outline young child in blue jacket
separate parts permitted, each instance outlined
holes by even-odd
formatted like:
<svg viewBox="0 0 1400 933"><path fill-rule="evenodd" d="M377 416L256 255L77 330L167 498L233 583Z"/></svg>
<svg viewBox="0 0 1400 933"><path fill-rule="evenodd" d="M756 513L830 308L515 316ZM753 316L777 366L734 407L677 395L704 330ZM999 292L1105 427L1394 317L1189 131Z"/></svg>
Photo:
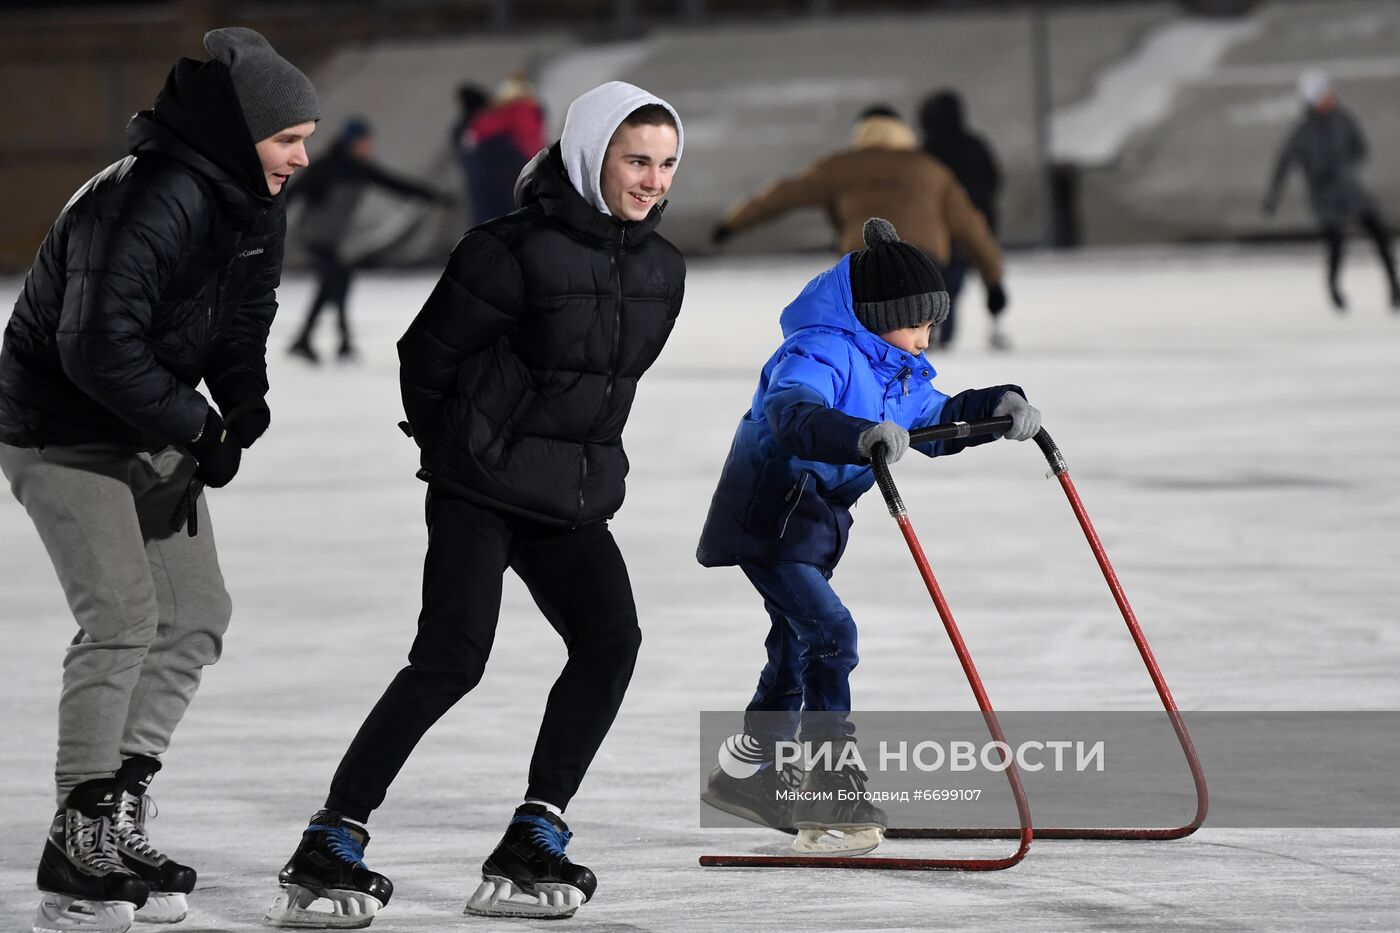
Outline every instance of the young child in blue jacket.
<svg viewBox="0 0 1400 933"><path fill-rule="evenodd" d="M801 717L803 742L834 744L833 764L841 759L839 745L854 741L848 676L857 663L857 625L828 582L847 542L853 503L875 483L870 454L883 443L889 463L900 459L910 446L909 430L936 424L1010 415L1014 422L1004 437L1024 441L1039 431L1040 415L1018 386L1006 385L945 395L933 386L934 369L924 355L931 333L948 314L949 297L937 267L919 248L902 241L889 221L872 217L863 228L865 247L814 278L780 316L785 340L763 367L751 408L741 419L702 533L696 557L705 566L738 565L762 597L772 623L766 641L767 659L746 717L744 735L730 740L726 751L751 767L716 769L702 798L720 809L778 829L872 831L877 845L885 814L870 803L834 791L864 791L865 774L857 767L814 769L803 778L802 791L833 791L831 801L801 799L792 807L778 799L784 776L773 766L775 742L794 738ZM947 455L993 438L985 437L916 445L927 456ZM727 771L753 770L752 777L734 778Z"/></svg>

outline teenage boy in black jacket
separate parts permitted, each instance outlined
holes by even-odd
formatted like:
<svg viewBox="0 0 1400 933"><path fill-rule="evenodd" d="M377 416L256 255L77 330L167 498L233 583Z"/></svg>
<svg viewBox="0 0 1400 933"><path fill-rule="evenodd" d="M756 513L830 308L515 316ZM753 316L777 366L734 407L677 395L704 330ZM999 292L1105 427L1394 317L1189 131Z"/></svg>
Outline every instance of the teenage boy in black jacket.
<svg viewBox="0 0 1400 933"><path fill-rule="evenodd" d="M686 265L679 251L655 232L682 148L681 122L670 105L633 85L611 81L581 96L569 108L562 139L527 166L519 189L522 208L467 232L423 308L398 344L406 420L420 448L429 534L423 605L409 659L367 718L334 775L325 807L314 816L280 878L284 888L265 920L275 926L360 925L390 898L392 884L364 866L365 823L425 731L480 680L496 631L504 570L513 568L568 648L568 661L549 694L523 797L466 910L488 916L568 917L594 893L596 878L563 854L570 835L562 816L614 719L631 676L641 637L626 566L606 523L622 504L627 464L620 439L639 379L660 353L680 310ZM333 901L332 915L306 910L318 896Z"/></svg>
<svg viewBox="0 0 1400 933"><path fill-rule="evenodd" d="M124 930L139 907L142 919L165 923L182 919L196 873L154 849L145 831L146 789L200 681L202 668L217 661L231 612L199 483L220 488L235 476L242 452L268 428L266 338L276 307L285 225L280 190L307 163L305 144L321 114L311 82L252 29L230 28L209 32L203 41L213 61L177 61L153 107L134 116L128 128L131 155L96 175L73 196L45 238L6 328L0 356L0 468L39 530L80 629L64 660L56 772L59 805L39 867L41 902L33 928ZM213 405L195 388L203 379Z"/></svg>

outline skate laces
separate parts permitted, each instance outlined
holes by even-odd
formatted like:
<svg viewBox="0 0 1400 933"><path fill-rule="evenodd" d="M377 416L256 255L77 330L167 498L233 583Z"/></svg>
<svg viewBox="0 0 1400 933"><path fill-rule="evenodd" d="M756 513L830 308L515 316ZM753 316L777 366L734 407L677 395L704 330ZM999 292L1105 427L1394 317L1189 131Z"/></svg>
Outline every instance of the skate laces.
<svg viewBox="0 0 1400 933"><path fill-rule="evenodd" d="M69 845L69 851L80 863L102 872L126 871L120 860L112 830L111 822L105 817L89 817L76 810L68 810L68 837L76 840L76 846Z"/></svg>
<svg viewBox="0 0 1400 933"><path fill-rule="evenodd" d="M780 788L789 791L797 791L803 782L804 774L801 768L793 767L779 768L773 766L774 776Z"/></svg>
<svg viewBox="0 0 1400 933"><path fill-rule="evenodd" d="M333 826L312 823L307 829L324 832L328 849L337 857L353 865L367 868L364 862L364 844L346 826Z"/></svg>
<svg viewBox="0 0 1400 933"><path fill-rule="evenodd" d="M155 817L158 813L154 800L146 796L138 797L124 791L114 814L112 829L117 843L133 851L135 854L156 860L162 860L166 857L151 844L145 826L146 817Z"/></svg>
<svg viewBox="0 0 1400 933"><path fill-rule="evenodd" d="M553 857L560 858L565 857L565 848L572 837L572 832L557 829L553 823L543 817L531 815L519 815L513 818L512 823L523 823L528 826L531 842Z"/></svg>

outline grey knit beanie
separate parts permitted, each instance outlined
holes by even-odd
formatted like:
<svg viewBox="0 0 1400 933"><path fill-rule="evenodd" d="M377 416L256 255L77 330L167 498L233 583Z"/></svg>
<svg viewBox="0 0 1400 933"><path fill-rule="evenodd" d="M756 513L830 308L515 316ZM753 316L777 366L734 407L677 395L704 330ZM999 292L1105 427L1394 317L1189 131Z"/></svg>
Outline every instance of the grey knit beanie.
<svg viewBox="0 0 1400 933"><path fill-rule="evenodd" d="M850 255L850 277L855 315L863 326L878 334L931 321L937 326L946 319L950 305L949 295L939 270L930 258L916 246L900 240L894 226L884 218L870 218L863 226L862 234L866 248Z"/></svg>
<svg viewBox="0 0 1400 933"><path fill-rule="evenodd" d="M263 36L247 27L227 27L206 32L203 46L216 59L228 67L237 98L254 142L258 142L288 127L311 121L319 121L321 114L315 88L302 72L276 52Z"/></svg>

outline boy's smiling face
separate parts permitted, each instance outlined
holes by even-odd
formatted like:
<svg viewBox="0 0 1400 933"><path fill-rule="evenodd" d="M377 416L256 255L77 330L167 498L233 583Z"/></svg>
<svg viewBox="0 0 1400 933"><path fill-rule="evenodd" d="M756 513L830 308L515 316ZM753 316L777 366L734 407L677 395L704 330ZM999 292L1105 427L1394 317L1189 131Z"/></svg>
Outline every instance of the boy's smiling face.
<svg viewBox="0 0 1400 933"><path fill-rule="evenodd" d="M881 333L879 336L888 343L906 352L916 356L921 354L929 347L931 338L932 321L927 321L913 326L900 328Z"/></svg>

